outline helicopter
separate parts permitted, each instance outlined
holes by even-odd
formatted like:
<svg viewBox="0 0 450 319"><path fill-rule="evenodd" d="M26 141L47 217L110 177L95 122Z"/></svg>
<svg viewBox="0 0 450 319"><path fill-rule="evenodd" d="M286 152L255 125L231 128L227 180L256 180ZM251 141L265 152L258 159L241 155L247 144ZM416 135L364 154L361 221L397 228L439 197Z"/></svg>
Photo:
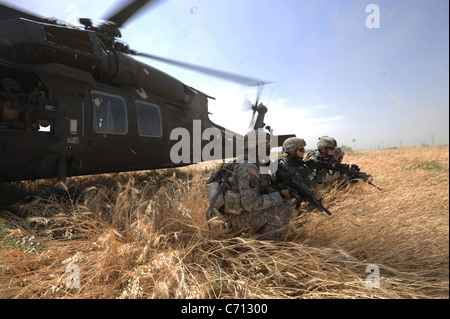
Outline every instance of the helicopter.
<svg viewBox="0 0 450 319"><path fill-rule="evenodd" d="M127 3L120 9L106 18L103 23L95 26L89 18L79 18L80 23L85 27L69 26L58 20L43 18L16 8L0 4L0 184L17 181L56 178L63 183L69 176L74 176L157 169L189 165L196 161L175 163L170 156L171 150L177 141L171 138L171 131L180 127L193 134L194 122L198 123L200 132L213 127L220 132L222 150L231 145L234 156L236 152L234 145L244 136L229 131L224 127L214 123L209 119L208 100L214 98L186 84L164 72L140 61L132 56L141 56L250 86L262 87L269 82L135 51L117 39L121 37L120 28L140 10L153 0L136 0ZM262 103L258 103L259 94L256 103L252 106L253 116L258 113L257 120L252 120L254 129L266 127L263 117L267 109ZM278 136L278 147L287 138L294 135ZM192 160L193 141L188 149ZM211 141L201 140L202 148ZM221 152L220 158L225 158L225 152Z"/></svg>

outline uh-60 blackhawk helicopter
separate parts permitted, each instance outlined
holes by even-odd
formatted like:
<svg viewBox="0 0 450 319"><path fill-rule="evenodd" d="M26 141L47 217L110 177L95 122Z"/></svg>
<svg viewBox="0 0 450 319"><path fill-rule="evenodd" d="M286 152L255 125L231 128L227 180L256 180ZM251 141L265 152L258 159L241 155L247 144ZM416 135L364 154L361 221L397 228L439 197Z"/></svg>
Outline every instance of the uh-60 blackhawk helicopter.
<svg viewBox="0 0 450 319"><path fill-rule="evenodd" d="M184 84L177 79L132 57L140 55L248 85L263 86L266 82L251 78L201 67L137 52L117 40L121 36L119 28L146 4L155 1L135 0L107 18L104 23L94 27L90 19L79 19L84 28L65 25L59 21L46 19L0 3L0 184L5 186L6 182L53 178L63 181L69 176L155 169L186 165L185 162L174 163L169 156L172 146L178 141L170 139L170 133L176 128L183 128L192 133L195 119L200 124L200 131L213 127L222 132L222 147L235 143L241 136L234 134L232 138L227 138L224 127L215 124L208 118L208 95ZM254 124L255 129L264 127L265 106L257 102L252 106L254 113L258 111L258 117ZM280 145L287 136L281 136L277 139ZM202 139L202 146L209 142Z"/></svg>

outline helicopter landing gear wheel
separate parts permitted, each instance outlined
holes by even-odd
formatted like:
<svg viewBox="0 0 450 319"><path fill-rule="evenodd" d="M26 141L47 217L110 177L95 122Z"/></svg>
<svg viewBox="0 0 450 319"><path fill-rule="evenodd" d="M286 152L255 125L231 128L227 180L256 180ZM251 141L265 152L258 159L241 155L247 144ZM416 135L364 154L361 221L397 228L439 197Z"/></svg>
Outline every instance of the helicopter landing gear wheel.
<svg viewBox="0 0 450 319"><path fill-rule="evenodd" d="M56 165L57 175L57 183L49 186L43 189L33 196L33 200L39 199L48 200L51 198L53 198L59 201L62 200L75 202L80 201L83 197L83 191L75 185L69 184L66 183L67 172L68 164L68 156L61 156L57 161Z"/></svg>
<svg viewBox="0 0 450 319"><path fill-rule="evenodd" d="M80 188L75 185L71 184L66 184L60 181L59 183L49 186L43 189L37 193L34 197L46 200L52 198L57 199L55 200L61 201L59 200L71 201L72 203L79 202L83 199L83 192Z"/></svg>

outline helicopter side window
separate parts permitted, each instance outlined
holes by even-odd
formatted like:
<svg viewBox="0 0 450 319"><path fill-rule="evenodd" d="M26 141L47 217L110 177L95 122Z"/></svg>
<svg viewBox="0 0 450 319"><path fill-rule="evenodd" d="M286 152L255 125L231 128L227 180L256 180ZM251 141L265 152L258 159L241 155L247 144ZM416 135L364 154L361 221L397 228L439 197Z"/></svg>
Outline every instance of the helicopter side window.
<svg viewBox="0 0 450 319"><path fill-rule="evenodd" d="M136 104L137 119L138 129L138 133L140 136L151 137L162 137L162 126L161 115L160 110L158 105L137 101Z"/></svg>
<svg viewBox="0 0 450 319"><path fill-rule="evenodd" d="M91 92L93 112L93 128L96 133L117 134L126 134L128 129L127 113L124 99L122 97L100 92Z"/></svg>

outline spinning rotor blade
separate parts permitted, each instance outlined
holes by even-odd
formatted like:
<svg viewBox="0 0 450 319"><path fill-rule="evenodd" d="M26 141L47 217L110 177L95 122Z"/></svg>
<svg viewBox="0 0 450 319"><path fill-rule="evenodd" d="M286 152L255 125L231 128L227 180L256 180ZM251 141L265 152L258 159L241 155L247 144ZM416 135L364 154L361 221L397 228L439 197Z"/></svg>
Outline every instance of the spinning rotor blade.
<svg viewBox="0 0 450 319"><path fill-rule="evenodd" d="M258 105L258 103L264 87L262 84L262 86L258 86L257 91L257 95L255 105L255 109Z"/></svg>
<svg viewBox="0 0 450 319"><path fill-rule="evenodd" d="M258 108L258 103L262 93L264 86L265 85L262 85L257 87L257 92L255 104L252 105L251 108L253 111L252 117L248 128L248 131L255 129L263 123L261 119L267 111L267 109L264 105L260 104ZM255 120L255 115L257 111L258 112L258 116Z"/></svg>
<svg viewBox="0 0 450 319"><path fill-rule="evenodd" d="M247 132L249 132L253 130L255 125L255 118L256 108L255 108L252 115L249 125L247 129Z"/></svg>
<svg viewBox="0 0 450 319"><path fill-rule="evenodd" d="M249 100L247 96L245 96L245 98L242 104L242 105L241 111L245 111L244 112L251 110L253 105L251 101Z"/></svg>
<svg viewBox="0 0 450 319"><path fill-rule="evenodd" d="M149 58L163 62L181 67L191 70L210 75L227 80L238 83L250 86L259 86L271 83L260 80L232 73L226 72L205 67L197 65L170 59L148 54L135 51L131 50L130 53L131 54L139 56L143 56Z"/></svg>
<svg viewBox="0 0 450 319"><path fill-rule="evenodd" d="M128 1L128 4L127 4L116 12L115 13L104 18L104 20L112 22L114 22L118 28L122 27L126 22L140 10L141 10L143 6L147 4L159 2L161 0L135 0L133 1Z"/></svg>
<svg viewBox="0 0 450 319"><path fill-rule="evenodd" d="M146 57L166 63L174 65L198 72L224 79L241 84L252 86L259 86L270 83L260 80L236 74L213 69L197 65L148 54L130 50L129 53L133 55ZM147 4L154 4L162 0L133 0L119 10L115 13L105 18L106 21L113 22L118 29L127 21Z"/></svg>

